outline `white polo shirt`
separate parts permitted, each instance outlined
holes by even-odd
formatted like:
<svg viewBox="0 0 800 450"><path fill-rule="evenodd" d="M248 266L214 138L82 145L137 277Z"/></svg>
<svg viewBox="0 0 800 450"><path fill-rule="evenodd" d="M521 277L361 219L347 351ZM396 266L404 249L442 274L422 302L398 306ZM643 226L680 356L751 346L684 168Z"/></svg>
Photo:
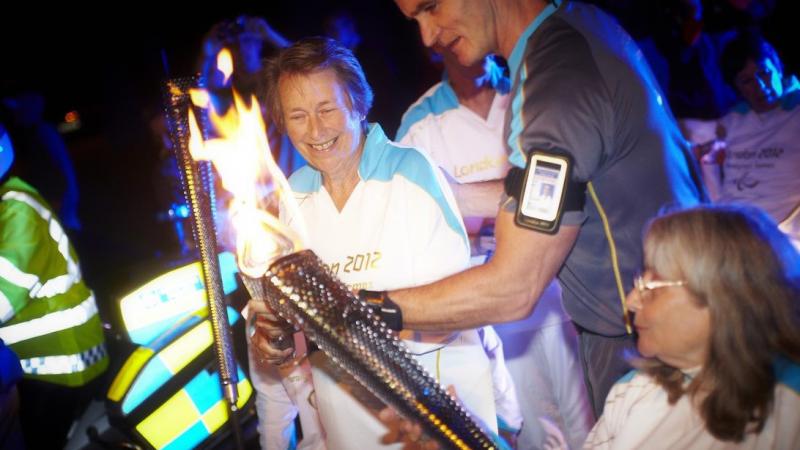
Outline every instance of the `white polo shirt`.
<svg viewBox="0 0 800 450"><path fill-rule="evenodd" d="M723 177L718 201L745 203L761 207L778 222L785 221L800 204L800 90L794 90L786 94L779 107L759 114L742 104L720 120L720 130L727 145L723 167Z"/></svg>
<svg viewBox="0 0 800 450"><path fill-rule="evenodd" d="M509 168L508 155L498 136L502 137L504 124L505 113L508 108L509 96L497 93L494 98L488 117L484 119L468 108L460 104L449 82L442 81L431 88L404 113L396 138L398 142L418 148L427 152L435 162L460 183L467 183L492 180L504 178Z"/></svg>

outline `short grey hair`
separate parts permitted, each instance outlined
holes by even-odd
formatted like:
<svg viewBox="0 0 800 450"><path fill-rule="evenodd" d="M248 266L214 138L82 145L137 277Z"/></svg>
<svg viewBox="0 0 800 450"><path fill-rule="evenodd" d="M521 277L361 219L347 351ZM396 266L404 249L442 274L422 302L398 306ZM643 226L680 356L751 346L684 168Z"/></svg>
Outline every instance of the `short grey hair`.
<svg viewBox="0 0 800 450"><path fill-rule="evenodd" d="M282 50L274 57L266 61L265 74L267 81L267 100L270 114L274 122L280 130L285 132L285 126L278 88L281 76L288 75L307 75L324 69L333 69L338 79L344 87L352 108L362 119L362 125L366 124L366 117L373 103L373 92L365 77L363 70L357 59L350 50L331 38L323 37L310 37L298 41L292 45Z"/></svg>

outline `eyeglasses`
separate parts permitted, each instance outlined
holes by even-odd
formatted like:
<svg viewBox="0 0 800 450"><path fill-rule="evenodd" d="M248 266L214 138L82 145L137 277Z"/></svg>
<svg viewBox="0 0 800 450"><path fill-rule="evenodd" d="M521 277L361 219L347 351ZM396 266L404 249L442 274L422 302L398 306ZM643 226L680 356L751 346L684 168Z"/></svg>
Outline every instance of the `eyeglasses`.
<svg viewBox="0 0 800 450"><path fill-rule="evenodd" d="M659 280L653 280L645 281L643 275L639 274L634 279L634 286L641 297L645 297L651 290L667 287L683 286L687 283L682 280L677 281Z"/></svg>

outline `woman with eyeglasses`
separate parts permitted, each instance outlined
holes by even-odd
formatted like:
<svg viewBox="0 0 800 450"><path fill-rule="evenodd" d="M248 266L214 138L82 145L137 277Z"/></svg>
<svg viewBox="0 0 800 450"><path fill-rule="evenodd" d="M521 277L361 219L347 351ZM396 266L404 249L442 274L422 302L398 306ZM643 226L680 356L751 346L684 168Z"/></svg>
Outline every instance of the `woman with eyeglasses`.
<svg viewBox="0 0 800 450"><path fill-rule="evenodd" d="M800 292L800 256L768 216L758 209L729 206L708 206L668 214L651 221L644 238L645 269L626 298L638 333L637 347L643 358L634 363L637 368L618 382L607 397L604 413L590 434L583 448L631 449L636 448L697 448L800 449L800 321L798 315Z"/></svg>

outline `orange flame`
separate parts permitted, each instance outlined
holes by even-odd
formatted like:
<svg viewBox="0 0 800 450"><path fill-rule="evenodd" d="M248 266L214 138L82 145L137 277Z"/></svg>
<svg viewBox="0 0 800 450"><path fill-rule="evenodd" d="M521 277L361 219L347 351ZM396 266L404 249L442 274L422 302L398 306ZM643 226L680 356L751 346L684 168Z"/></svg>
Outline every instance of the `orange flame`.
<svg viewBox="0 0 800 450"><path fill-rule="evenodd" d="M217 55L217 69L224 74L223 85L227 85L228 82L233 72L233 61L232 56L230 52L227 48L223 48Z"/></svg>
<svg viewBox="0 0 800 450"><path fill-rule="evenodd" d="M189 115L190 134L189 147L193 159L212 161L225 189L233 195L229 211L230 219L236 233L236 249L238 265L244 274L256 278L264 274L272 260L298 250L307 242L305 230L287 180L273 160L258 102L253 98L249 108L235 91L234 104L225 114L220 116L209 101L209 118L218 137L204 141L195 117L190 108ZM268 203L277 200L284 213L297 224L298 231L291 230L265 210ZM204 99L201 89L197 91L192 98Z"/></svg>

